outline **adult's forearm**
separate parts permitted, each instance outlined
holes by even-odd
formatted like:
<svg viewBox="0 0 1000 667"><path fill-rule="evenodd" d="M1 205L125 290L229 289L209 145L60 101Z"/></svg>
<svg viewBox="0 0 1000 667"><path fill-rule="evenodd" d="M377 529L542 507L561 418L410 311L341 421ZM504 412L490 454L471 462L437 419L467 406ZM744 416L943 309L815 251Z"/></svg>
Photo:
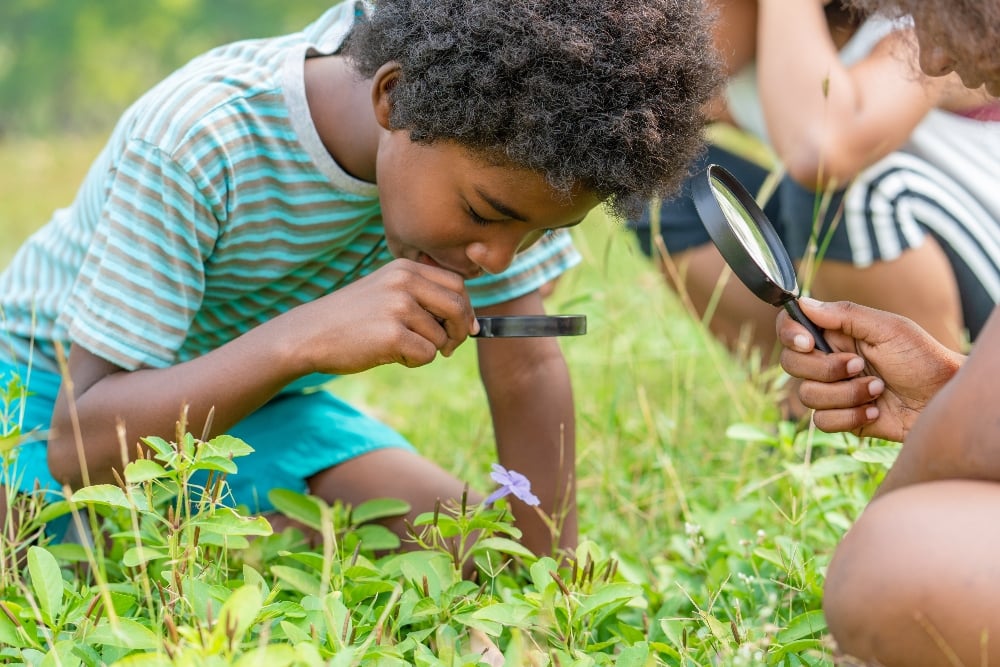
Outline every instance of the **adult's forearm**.
<svg viewBox="0 0 1000 667"><path fill-rule="evenodd" d="M963 479L1000 481L1000 420L996 400L997 379L1000 375L1000 311L994 310L969 357L952 380L945 385L926 407L907 436L898 459L878 491L879 496L901 487L923 482L948 479Z"/></svg>

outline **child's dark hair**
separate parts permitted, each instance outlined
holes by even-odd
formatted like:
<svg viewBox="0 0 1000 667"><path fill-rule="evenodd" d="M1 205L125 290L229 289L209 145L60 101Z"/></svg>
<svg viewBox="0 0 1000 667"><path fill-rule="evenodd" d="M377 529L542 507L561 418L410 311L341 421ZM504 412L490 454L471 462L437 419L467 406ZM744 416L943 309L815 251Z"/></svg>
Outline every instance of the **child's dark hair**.
<svg viewBox="0 0 1000 667"><path fill-rule="evenodd" d="M561 192L579 184L608 200L616 214L629 215L651 197L674 193L702 146L703 107L716 91L720 72L711 39L711 15L702 0L378 0L369 18L360 20L344 50L362 76L372 76L381 65L392 60L401 64L402 77L391 93L393 127L409 130L414 141L450 140L542 173Z"/></svg>

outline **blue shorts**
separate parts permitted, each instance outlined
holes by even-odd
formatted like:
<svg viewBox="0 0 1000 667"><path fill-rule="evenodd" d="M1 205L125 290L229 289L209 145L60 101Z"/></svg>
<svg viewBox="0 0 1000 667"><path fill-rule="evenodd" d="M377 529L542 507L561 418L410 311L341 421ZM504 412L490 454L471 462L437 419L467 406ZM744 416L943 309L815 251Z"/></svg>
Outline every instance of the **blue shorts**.
<svg viewBox="0 0 1000 667"><path fill-rule="evenodd" d="M267 494L274 488L306 492L308 477L368 452L387 447L414 449L399 433L354 408L323 389L315 389L282 393L230 429L228 434L246 441L254 450L250 455L234 459L239 473L227 477L233 504L246 506L251 512L265 512L273 509ZM11 465L5 467L1 480L22 492L30 492L36 483L50 494L61 496L60 486L52 476L47 465L45 436L61 380L57 374L32 368L28 382L28 396L23 402L15 401L10 412L12 422L20 424L22 434L26 434L25 442L15 448L16 456ZM5 386L15 372L23 380L26 376L24 369L0 358L0 386ZM191 480L195 484L205 484L206 474ZM0 424L0 434L10 431L10 425Z"/></svg>
<svg viewBox="0 0 1000 667"><path fill-rule="evenodd" d="M861 267L898 258L903 251L920 245L928 234L938 241L950 263L959 288L964 322L973 341L1000 300L1000 256L994 249L1000 247L1000 224L962 186L928 162L904 153L893 153L859 174L847 189L835 192L823 203L824 217L818 218L818 195L785 176L762 208L793 259L802 259L813 247L821 259L849 263ZM694 206L689 179L677 196L660 204L660 234L666 249L674 254L711 242ZM708 164L719 164L729 170L754 196L760 192L770 170L716 145L712 145L693 167L693 174L700 174ZM653 256L652 232L648 210L640 219L628 222L645 254Z"/></svg>

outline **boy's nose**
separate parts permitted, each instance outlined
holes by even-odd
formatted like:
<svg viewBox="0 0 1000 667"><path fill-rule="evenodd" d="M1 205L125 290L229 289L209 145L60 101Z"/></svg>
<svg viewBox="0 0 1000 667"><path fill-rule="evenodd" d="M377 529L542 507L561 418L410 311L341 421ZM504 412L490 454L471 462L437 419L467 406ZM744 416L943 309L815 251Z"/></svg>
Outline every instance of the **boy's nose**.
<svg viewBox="0 0 1000 667"><path fill-rule="evenodd" d="M947 50L939 46L930 46L929 48L920 48L920 57L919 59L921 68L928 76L942 76L950 73L953 69L956 61Z"/></svg>
<svg viewBox="0 0 1000 667"><path fill-rule="evenodd" d="M467 246L466 253L468 258L487 273L492 274L497 274L502 272L510 266L516 254L519 244L519 240L501 240L497 239L489 243L479 242L474 242Z"/></svg>

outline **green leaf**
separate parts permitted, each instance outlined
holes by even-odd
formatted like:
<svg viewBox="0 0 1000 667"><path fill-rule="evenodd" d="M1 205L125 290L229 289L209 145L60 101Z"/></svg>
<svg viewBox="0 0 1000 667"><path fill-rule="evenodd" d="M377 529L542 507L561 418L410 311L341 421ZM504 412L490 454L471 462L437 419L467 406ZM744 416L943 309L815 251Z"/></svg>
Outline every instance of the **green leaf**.
<svg viewBox="0 0 1000 667"><path fill-rule="evenodd" d="M285 644L273 644L256 648L246 653L235 663L234 667L287 667L294 664L298 661L298 654L292 646Z"/></svg>
<svg viewBox="0 0 1000 667"><path fill-rule="evenodd" d="M254 449L244 441L236 437L224 434L214 437L205 444L209 455L225 458L246 456L254 452Z"/></svg>
<svg viewBox="0 0 1000 667"><path fill-rule="evenodd" d="M530 573L535 589L541 593L549 586L557 586L556 582L551 577L550 572L558 572L558 565L555 560L550 557L543 557L530 567Z"/></svg>
<svg viewBox="0 0 1000 667"><path fill-rule="evenodd" d="M806 637L813 636L824 631L827 626L822 610L813 610L802 614L792 619L784 629L778 632L776 639L777 643L785 644Z"/></svg>
<svg viewBox="0 0 1000 667"><path fill-rule="evenodd" d="M584 598L579 607L579 614L584 615L593 613L610 611L628 602L634 598L641 596L643 592L641 586L629 583L613 583L602 586L594 593Z"/></svg>
<svg viewBox="0 0 1000 667"><path fill-rule="evenodd" d="M506 554L523 558L527 560L534 560L536 557L534 553L519 542L509 539L501 537L489 537L478 541L473 548L473 552L477 553L482 551L491 550Z"/></svg>
<svg viewBox="0 0 1000 667"><path fill-rule="evenodd" d="M193 471L198 470L209 470L232 475L237 473L238 467L230 458L215 456L201 456L196 461L189 469Z"/></svg>
<svg viewBox="0 0 1000 667"><path fill-rule="evenodd" d="M319 578L313 576L299 569L280 565L274 565L269 568L284 588L295 590L301 593L309 595L318 595L321 586Z"/></svg>
<svg viewBox="0 0 1000 667"><path fill-rule="evenodd" d="M127 567L136 567L140 565L151 561L168 557L169 553L165 551L144 546L140 547L137 546L129 549L125 552L122 558L122 564Z"/></svg>
<svg viewBox="0 0 1000 667"><path fill-rule="evenodd" d="M82 488L72 494L71 501L75 503L90 503L110 506L130 510L134 507L123 489L117 486L108 484L101 484ZM150 508L144 496L133 494L132 498L135 504L135 509L147 512Z"/></svg>
<svg viewBox="0 0 1000 667"><path fill-rule="evenodd" d="M49 624L55 624L61 613L64 586L61 571L55 557L42 547L33 546L28 549L28 566L32 588L44 618Z"/></svg>
<svg viewBox="0 0 1000 667"><path fill-rule="evenodd" d="M775 434L766 431L754 425L743 423L738 423L728 427L726 431L726 437L732 440L761 443L772 445L776 445L778 440Z"/></svg>
<svg viewBox="0 0 1000 667"><path fill-rule="evenodd" d="M114 627L108 620L103 620L85 637L88 643L138 650L153 650L161 647L161 639L148 628L136 621L126 618L118 618Z"/></svg>
<svg viewBox="0 0 1000 667"><path fill-rule="evenodd" d="M126 481L131 484L137 484L166 476L170 473L157 462L150 459L139 459L126 465L124 473Z"/></svg>
<svg viewBox="0 0 1000 667"><path fill-rule="evenodd" d="M73 640L64 640L56 643L48 652L39 664L39 667L76 667L82 664L81 658L74 654L74 650L77 643Z"/></svg>
<svg viewBox="0 0 1000 667"><path fill-rule="evenodd" d="M0 646L9 646L17 648L23 648L29 646L30 644L19 630L16 624L0 609ZM4 603L11 612L17 617L19 607L15 604L9 601Z"/></svg>
<svg viewBox="0 0 1000 667"><path fill-rule="evenodd" d="M878 464L890 469L901 451L902 445L887 445L861 448L852 453L852 457L857 460L866 463Z"/></svg>
<svg viewBox="0 0 1000 667"><path fill-rule="evenodd" d="M389 529L384 526L376 524L361 525L354 531L364 548L373 551L385 551L398 549L401 544L399 536Z"/></svg>
<svg viewBox="0 0 1000 667"><path fill-rule="evenodd" d="M400 499L390 498L379 498L366 501L358 505L351 510L351 518L352 524L356 525L386 518L402 516L410 512L411 506L406 502Z"/></svg>
<svg viewBox="0 0 1000 667"><path fill-rule="evenodd" d="M273 489L268 494L268 498L271 503L280 513L317 531L322 530L322 508L320 499L285 489Z"/></svg>
<svg viewBox="0 0 1000 667"><path fill-rule="evenodd" d="M141 442L154 451L162 459L171 459L176 452L173 445L162 438L158 437L146 437L141 438Z"/></svg>
<svg viewBox="0 0 1000 667"><path fill-rule="evenodd" d="M254 623L261 609L263 602L260 590L253 586L245 585L234 591L224 603L219 613L219 620L213 631L213 636L218 639L230 637L235 645L239 645L242 641L246 632Z"/></svg>
<svg viewBox="0 0 1000 667"><path fill-rule="evenodd" d="M273 533L270 523L263 517L244 517L231 507L220 507L207 514L200 514L192 520L190 525L200 527L203 533L210 532L218 535L255 536L267 536Z"/></svg>
<svg viewBox="0 0 1000 667"><path fill-rule="evenodd" d="M37 523L48 523L71 512L73 507L71 502L63 500L48 503L44 506L36 517Z"/></svg>

